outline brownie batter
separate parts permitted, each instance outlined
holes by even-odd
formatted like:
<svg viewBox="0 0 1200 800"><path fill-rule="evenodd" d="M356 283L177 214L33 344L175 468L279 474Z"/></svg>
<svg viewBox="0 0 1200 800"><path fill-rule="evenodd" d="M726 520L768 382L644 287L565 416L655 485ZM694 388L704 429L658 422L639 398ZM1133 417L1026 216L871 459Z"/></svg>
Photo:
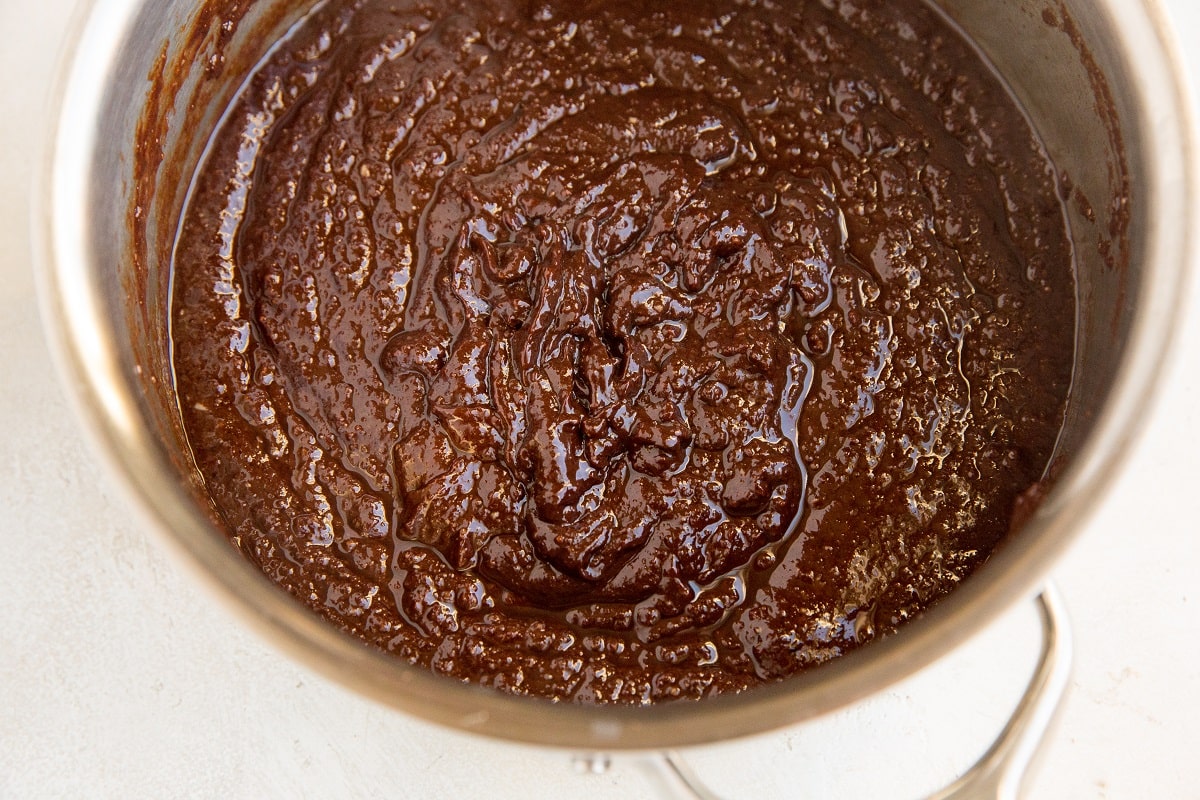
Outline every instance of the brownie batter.
<svg viewBox="0 0 1200 800"><path fill-rule="evenodd" d="M615 2L544 0L333 0L313 12L261 61L213 136L180 227L174 266L173 348L182 416L213 503L236 546L278 584L335 624L404 660L503 691L585 703L641 704L743 690L825 661L892 630L965 579L1008 532L1018 498L1040 480L1061 424L1074 353L1073 263L1053 169L1020 109L978 53L937 12L918 0Z"/></svg>

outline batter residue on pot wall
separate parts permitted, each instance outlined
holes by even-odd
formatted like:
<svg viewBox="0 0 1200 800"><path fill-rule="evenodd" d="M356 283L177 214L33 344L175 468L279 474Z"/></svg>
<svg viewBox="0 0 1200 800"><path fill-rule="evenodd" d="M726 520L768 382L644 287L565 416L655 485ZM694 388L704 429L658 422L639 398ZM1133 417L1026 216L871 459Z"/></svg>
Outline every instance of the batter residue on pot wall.
<svg viewBox="0 0 1200 800"><path fill-rule="evenodd" d="M213 137L181 225L174 267L173 345L181 408L197 463L235 544L275 582L336 624L400 658L503 690L587 702L642 703L740 690L822 662L892 630L967 577L1008 530L1016 498L1039 479L1060 428L1072 361L1074 309L1071 257L1051 166L1018 107L969 45L921 2L420 2L325 5L263 61Z"/></svg>

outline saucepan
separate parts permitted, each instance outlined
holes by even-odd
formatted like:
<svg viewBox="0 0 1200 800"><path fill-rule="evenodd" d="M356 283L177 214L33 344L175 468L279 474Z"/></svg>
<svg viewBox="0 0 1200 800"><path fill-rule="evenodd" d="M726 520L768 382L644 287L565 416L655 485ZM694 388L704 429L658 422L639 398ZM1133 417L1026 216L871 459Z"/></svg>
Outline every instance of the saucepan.
<svg viewBox="0 0 1200 800"><path fill-rule="evenodd" d="M940 0L944 12L977 43L1022 102L1062 175L1078 268L1079 304L1075 374L1066 425L1048 473L1049 492L983 567L937 605L894 635L799 676L735 696L637 709L578 706L514 697L443 678L370 649L329 626L272 584L230 545L207 503L183 436L174 394L168 343L169 264L176 222L207 137L250 65L312 5L306 0L97 0L77 32L56 99L57 119L42 180L38 217L42 245L41 298L63 377L97 452L153 530L246 622L301 662L386 705L435 723L511 740L591 751L666 749L739 737L797 723L871 695L938 659L1012 605L1038 595L1049 569L1108 490L1141 423L1170 338L1191 246L1195 160L1181 75L1161 8L1151 0ZM1049 647L1033 685L1035 693L1065 683L1055 602L1043 595ZM1044 718L1047 706L1030 697L1020 713Z"/></svg>

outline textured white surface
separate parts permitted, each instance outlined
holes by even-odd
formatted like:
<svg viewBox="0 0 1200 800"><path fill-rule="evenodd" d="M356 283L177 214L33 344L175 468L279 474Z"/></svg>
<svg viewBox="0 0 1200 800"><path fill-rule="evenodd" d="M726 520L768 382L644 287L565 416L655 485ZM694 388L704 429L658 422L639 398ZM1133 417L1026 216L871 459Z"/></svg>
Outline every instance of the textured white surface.
<svg viewBox="0 0 1200 800"><path fill-rule="evenodd" d="M575 774L566 755L461 737L376 708L272 652L199 591L137 526L86 450L51 371L35 307L28 229L28 190L40 142L52 67L70 14L71 0L0 3L0 101L0 444L0 797L462 797L643 796L655 788L635 762L620 759L605 776ZM1200 767L1193 753L1200 736L1200 526L1196 503L1200 464L1200 281L1192 281L1189 307L1164 393L1118 487L1055 574L1074 616L1078 656L1072 694L1030 794L1036 798L1200 798ZM913 797L946 781L981 751L1014 701L1037 646L1031 609L1018 609L954 656L887 694L798 730L688 753L700 774L731 797ZM1200 82L1200 3L1168 0L1195 82Z"/></svg>

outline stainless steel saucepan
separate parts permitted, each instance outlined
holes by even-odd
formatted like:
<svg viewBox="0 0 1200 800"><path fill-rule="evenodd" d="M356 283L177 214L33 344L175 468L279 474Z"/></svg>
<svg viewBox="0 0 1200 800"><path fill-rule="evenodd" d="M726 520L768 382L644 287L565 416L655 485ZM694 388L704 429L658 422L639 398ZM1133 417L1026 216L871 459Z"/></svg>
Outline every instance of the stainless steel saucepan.
<svg viewBox="0 0 1200 800"><path fill-rule="evenodd" d="M242 618L295 658L375 700L435 723L512 740L592 751L672 747L717 741L793 724L867 697L939 658L1011 605L1036 595L1048 570L1110 487L1143 417L1171 332L1190 246L1195 161L1180 73L1158 3L1145 0L941 0L942 9L976 41L1021 99L1071 190L1070 219L1078 262L1080 306L1076 371L1066 428L1050 471L1052 489L1030 518L980 570L939 604L892 636L807 673L737 696L641 709L580 707L514 697L452 681L371 650L328 625L272 584L228 543L204 498L180 428L167 343L170 249L188 183L210 131L246 72L268 46L306 11L306 0L220 3L213 0L97 0L78 35L57 96L58 119L44 174L38 216L42 244L41 297L64 379L98 451L147 521Z"/></svg>

